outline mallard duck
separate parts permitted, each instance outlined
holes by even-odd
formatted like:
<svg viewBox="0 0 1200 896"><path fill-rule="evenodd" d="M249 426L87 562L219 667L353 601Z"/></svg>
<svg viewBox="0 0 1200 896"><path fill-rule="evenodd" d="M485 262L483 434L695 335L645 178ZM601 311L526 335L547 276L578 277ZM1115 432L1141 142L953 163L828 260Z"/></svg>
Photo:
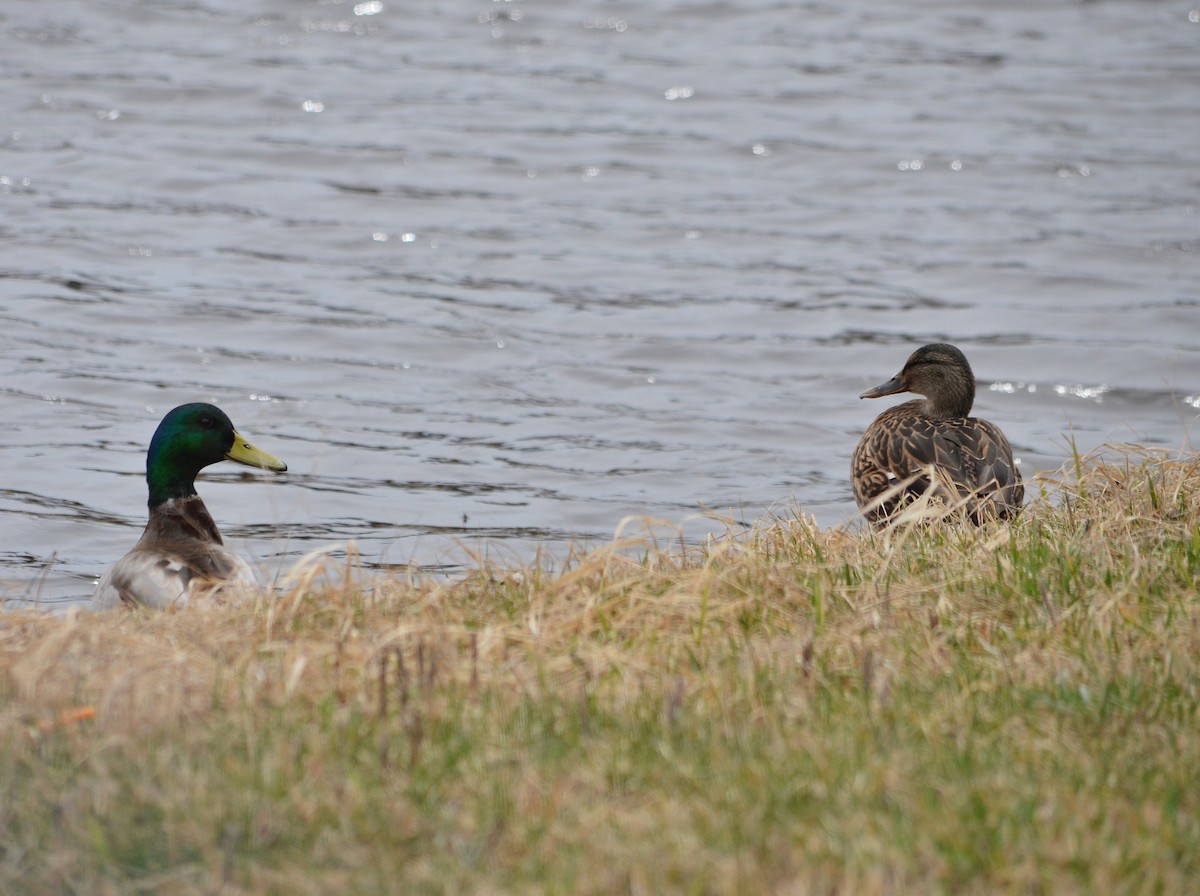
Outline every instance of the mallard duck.
<svg viewBox="0 0 1200 896"><path fill-rule="evenodd" d="M998 427L984 419L969 417L977 386L966 356L955 346L939 342L915 350L897 376L861 394L859 398L875 398L908 391L925 397L892 407L880 414L865 432L853 455L851 469L853 488L858 506L870 522L883 525L910 500L933 489L933 496L962 506L976 524L987 518L1012 518L1019 512L1024 494L1022 479L1013 459L1011 445ZM935 482L931 483L928 471L933 467Z"/></svg>
<svg viewBox="0 0 1200 896"><path fill-rule="evenodd" d="M153 436L147 454L146 478L149 492L149 520L138 543L102 576L91 599L95 609L109 609L122 604L161 607L182 603L203 591L214 590L224 583L254 583L254 574L244 559L225 549L218 529L194 486L194 479L202 468L225 459L277 472L287 471L284 462L254 447L236 431L228 416L212 404L196 403L176 407L164 417Z"/></svg>

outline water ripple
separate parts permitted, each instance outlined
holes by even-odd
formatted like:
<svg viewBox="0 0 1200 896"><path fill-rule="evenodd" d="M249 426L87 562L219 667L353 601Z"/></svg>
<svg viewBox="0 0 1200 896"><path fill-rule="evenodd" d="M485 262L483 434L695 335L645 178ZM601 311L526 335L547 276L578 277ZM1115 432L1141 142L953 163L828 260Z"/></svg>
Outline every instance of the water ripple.
<svg viewBox="0 0 1200 896"><path fill-rule="evenodd" d="M198 486L226 534L271 571L315 548L355 539L367 569L418 567L453 575L485 555L523 559L609 539L622 519L639 514L678 522L689 539L714 531L708 508L743 522L796 506L830 525L856 519L846 473L850 449L879 406L856 399L925 341L951 340L965 349L979 377L978 412L1004 426L1029 473L1057 468L1073 450L1124 439L1177 448L1192 443L1199 407L1196 143L1186 128L1200 65L1177 21L1133 0L1023 10L970 0L954 9L760 1L692 8L651 0L617 16L581 16L571 5L482 6L467 16L421 14L392 5L269 1L252 13L225 3L136 6L68 0L6 8L0 74L13 110L0 128L6 257L0 276L6 491L0 492L9 600L29 594L54 607L85 599L97 574L134 541L145 519L144 446L163 412L181 401L212 400L291 467L284 478L207 469Z"/></svg>

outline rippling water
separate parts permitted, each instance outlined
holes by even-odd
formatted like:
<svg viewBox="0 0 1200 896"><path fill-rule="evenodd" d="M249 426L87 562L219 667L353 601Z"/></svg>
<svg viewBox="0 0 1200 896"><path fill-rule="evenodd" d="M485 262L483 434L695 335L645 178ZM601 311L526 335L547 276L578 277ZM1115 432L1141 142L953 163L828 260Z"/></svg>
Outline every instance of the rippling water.
<svg viewBox="0 0 1200 896"><path fill-rule="evenodd" d="M1028 476L1057 468L1071 452L1119 439L1173 448L1189 445L1200 413L1200 144L1195 135L1200 79L1200 9L1167 2L711 2L438 2L9 0L0 12L0 204L4 438L0 530L8 597L64 605L86 598L98 573L135 541L145 520L144 449L163 412L184 401L211 400L292 471L281 478L210 467L198 487L230 539L272 573L313 548L355 539L369 566L412 563L453 571L475 552L523 561L573 541L608 540L624 517L643 513L707 532L706 508L745 521L798 505L828 526L855 519L846 467L856 439L882 405L855 396L895 372L916 345L944 339L965 349L982 383L976 410L1005 428Z"/></svg>

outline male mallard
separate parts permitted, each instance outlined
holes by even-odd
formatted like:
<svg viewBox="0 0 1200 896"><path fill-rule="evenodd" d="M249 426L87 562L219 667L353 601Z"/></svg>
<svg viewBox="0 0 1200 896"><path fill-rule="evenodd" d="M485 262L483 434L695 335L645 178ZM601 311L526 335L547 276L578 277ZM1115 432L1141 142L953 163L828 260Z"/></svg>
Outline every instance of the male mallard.
<svg viewBox="0 0 1200 896"><path fill-rule="evenodd" d="M204 589L212 589L225 582L255 583L253 573L244 559L224 549L221 534L193 485L196 475L204 467L225 459L278 472L286 471L286 464L252 446L244 437L237 433L227 415L211 404L193 403L174 408L160 422L148 449L146 475L149 492L149 521L138 543L102 576L92 597L95 609L110 609L123 603L162 607L184 602Z"/></svg>
<svg viewBox="0 0 1200 896"><path fill-rule="evenodd" d="M895 406L880 414L863 435L852 457L851 474L857 504L871 523L882 524L910 500L933 489L933 496L962 502L974 523L990 517L1011 518L1019 511L1024 495L1022 480L1014 462L1010 444L998 427L983 419L969 417L976 391L975 378L963 353L952 345L941 343L923 346L910 356L900 373L890 380L861 394L860 398L875 398L908 391L926 397ZM931 485L927 471L932 465L937 481ZM896 493L884 496L892 488Z"/></svg>

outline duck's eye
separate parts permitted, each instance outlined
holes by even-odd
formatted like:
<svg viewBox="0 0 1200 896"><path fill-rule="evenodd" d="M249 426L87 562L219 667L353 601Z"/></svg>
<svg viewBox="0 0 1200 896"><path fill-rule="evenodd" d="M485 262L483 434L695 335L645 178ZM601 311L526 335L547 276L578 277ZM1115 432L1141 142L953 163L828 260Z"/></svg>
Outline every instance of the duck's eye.
<svg viewBox="0 0 1200 896"><path fill-rule="evenodd" d="M207 429L211 429L215 427L216 423L214 419L208 416L200 417L199 425Z"/></svg>

